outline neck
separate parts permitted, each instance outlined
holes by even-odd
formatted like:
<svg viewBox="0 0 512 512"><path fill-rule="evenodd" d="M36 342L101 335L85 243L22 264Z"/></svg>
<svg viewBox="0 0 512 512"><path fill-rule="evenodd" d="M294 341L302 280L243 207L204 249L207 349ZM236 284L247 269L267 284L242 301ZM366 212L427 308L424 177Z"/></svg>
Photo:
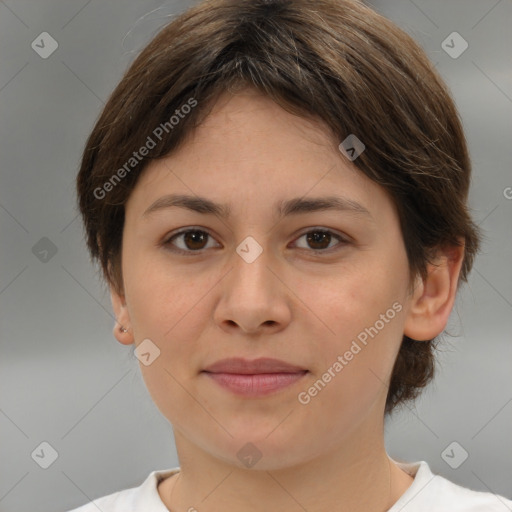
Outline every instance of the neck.
<svg viewBox="0 0 512 512"><path fill-rule="evenodd" d="M354 437L312 459L297 465L267 470L249 469L242 469L200 450L179 432L175 430L175 439L180 462L180 473L161 483L158 489L162 500L171 512L192 511L206 512L222 510L228 512L243 510L249 512L264 512L271 510L290 512L302 509L311 512L322 512L335 510L341 512L385 512L393 505L411 484L413 479L389 459L384 447L383 436L368 436L359 430Z"/></svg>

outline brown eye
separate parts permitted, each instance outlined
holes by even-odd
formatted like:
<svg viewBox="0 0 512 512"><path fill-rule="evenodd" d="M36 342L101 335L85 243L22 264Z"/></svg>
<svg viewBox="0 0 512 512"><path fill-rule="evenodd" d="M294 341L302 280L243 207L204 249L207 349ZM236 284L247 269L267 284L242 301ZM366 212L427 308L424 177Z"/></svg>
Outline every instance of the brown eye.
<svg viewBox="0 0 512 512"><path fill-rule="evenodd" d="M185 233L183 239L186 246L190 249L195 250L199 250L204 248L208 235L208 234L203 232L197 231L190 231Z"/></svg>
<svg viewBox="0 0 512 512"><path fill-rule="evenodd" d="M306 234L306 238L308 243L311 248L316 249L324 249L328 248L332 237L330 233L324 232L317 231L311 232Z"/></svg>
<svg viewBox="0 0 512 512"><path fill-rule="evenodd" d="M326 251L338 245L343 245L348 242L340 236L328 230L315 229L301 235L297 240L305 238L307 247L298 245L299 248L312 250L318 252ZM330 245L334 240L339 240L338 244Z"/></svg>
<svg viewBox="0 0 512 512"><path fill-rule="evenodd" d="M179 252L193 252L200 251L206 248L210 237L208 233L202 230L194 229L188 229L178 233L169 238L164 244L166 246L175 246L171 249ZM178 240L178 244L174 242Z"/></svg>

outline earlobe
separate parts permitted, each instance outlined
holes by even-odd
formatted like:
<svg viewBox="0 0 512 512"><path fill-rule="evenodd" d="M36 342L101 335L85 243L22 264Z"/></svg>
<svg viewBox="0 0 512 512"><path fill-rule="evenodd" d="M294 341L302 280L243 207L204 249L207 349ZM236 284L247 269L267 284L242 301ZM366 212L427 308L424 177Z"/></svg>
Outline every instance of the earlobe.
<svg viewBox="0 0 512 512"><path fill-rule="evenodd" d="M116 322L113 328L113 333L115 338L121 343L125 345L130 345L134 343L134 338L132 333L129 328L125 328L123 325L118 322Z"/></svg>
<svg viewBox="0 0 512 512"><path fill-rule="evenodd" d="M131 327L131 319L126 302L125 297L118 292L111 285L110 290L111 300L115 316L117 320L113 328L114 337L122 344L129 345L134 343L133 331Z"/></svg>
<svg viewBox="0 0 512 512"><path fill-rule="evenodd" d="M427 266L428 275L425 279L418 278L414 291L404 329L404 334L411 339L419 341L431 340L440 334L445 328L455 300L460 272L464 255L464 243L460 246L451 246L437 250L435 260Z"/></svg>

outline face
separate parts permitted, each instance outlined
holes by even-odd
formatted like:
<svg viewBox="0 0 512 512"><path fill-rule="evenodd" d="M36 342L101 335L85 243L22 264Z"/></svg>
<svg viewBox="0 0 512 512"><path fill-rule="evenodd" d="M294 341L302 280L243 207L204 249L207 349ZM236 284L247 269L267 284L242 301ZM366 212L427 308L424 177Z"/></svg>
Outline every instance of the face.
<svg viewBox="0 0 512 512"><path fill-rule="evenodd" d="M374 431L382 422L388 381L402 338L410 300L407 257L394 204L382 188L367 178L337 149L338 143L321 124L291 115L266 98L247 90L234 96L222 96L211 113L177 152L146 167L127 204L122 248L123 296L112 295L121 323L129 326L133 342L151 364L139 364L153 401L179 434L209 455L239 466L243 464L237 454L249 441L263 454L258 469L275 469L313 459L354 438L361 431ZM252 361L262 357L282 360L295 368L291 373L252 378L206 373L205 368L225 358L241 358ZM193 203L172 206L162 197L175 194L205 199L226 208L215 213L194 210ZM338 198L338 208L320 208L318 198Z"/></svg>

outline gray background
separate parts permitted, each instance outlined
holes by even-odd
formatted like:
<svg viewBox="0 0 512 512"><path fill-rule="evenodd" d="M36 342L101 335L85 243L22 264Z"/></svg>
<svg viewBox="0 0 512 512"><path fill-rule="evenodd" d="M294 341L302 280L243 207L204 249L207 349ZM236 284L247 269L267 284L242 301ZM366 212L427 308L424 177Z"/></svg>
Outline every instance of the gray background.
<svg viewBox="0 0 512 512"><path fill-rule="evenodd" d="M150 400L131 347L122 346L111 335L114 320L107 291L88 258L75 205L74 183L82 147L104 102L136 54L173 15L191 3L156 0L0 0L0 149L1 153L0 221L1 231L0 286L1 343L0 460L0 512L67 510L109 493L140 484L152 470L178 466L170 425ZM511 176L512 78L510 63L512 4L511 0L453 0L447 1L375 0L376 9L399 24L423 46L451 88L464 123L474 166L471 202L475 218L487 237L470 279L457 301L443 347L437 378L418 401L387 421L386 436L389 455L399 460L427 460L433 471L467 487L495 492L512 498L512 383L511 360L512 297ZM440 45L455 30L470 44L459 58L451 58ZM44 60L30 45L44 31L58 41L58 49ZM44 458L30 455L46 440L59 455L47 470L39 467ZM470 456L455 470L440 455L453 440L460 444L450 454L456 462L466 450Z"/></svg>

